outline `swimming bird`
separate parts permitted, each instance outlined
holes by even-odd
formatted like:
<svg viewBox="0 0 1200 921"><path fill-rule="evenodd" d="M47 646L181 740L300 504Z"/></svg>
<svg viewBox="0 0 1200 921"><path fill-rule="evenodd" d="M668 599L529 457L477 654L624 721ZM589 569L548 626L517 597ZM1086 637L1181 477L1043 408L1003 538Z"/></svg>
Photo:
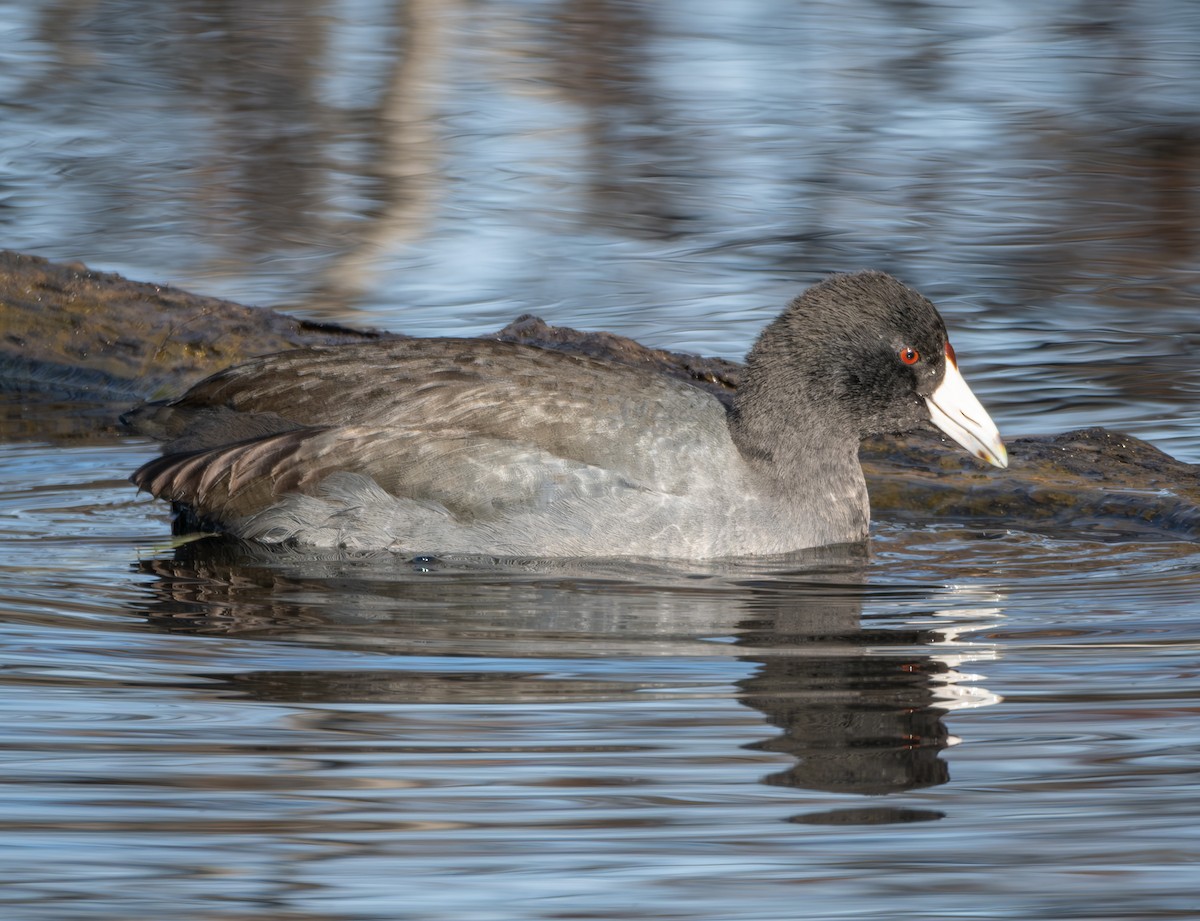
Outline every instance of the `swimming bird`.
<svg viewBox="0 0 1200 921"><path fill-rule="evenodd" d="M806 290L763 330L747 356L745 378L728 407L704 389L651 370L534 346L485 339L419 338L304 348L268 355L216 373L171 401L144 404L123 417L132 429L164 439L164 455L143 465L131 478L138 487L174 503L208 526L248 540L323 548L388 549L403 553L546 557L716 558L775 554L866 539L870 508L857 448L866 435L911 430L930 421L977 458L1005 468L1007 454L995 425L962 378L941 317L930 301L886 273L865 271L830 276Z"/></svg>

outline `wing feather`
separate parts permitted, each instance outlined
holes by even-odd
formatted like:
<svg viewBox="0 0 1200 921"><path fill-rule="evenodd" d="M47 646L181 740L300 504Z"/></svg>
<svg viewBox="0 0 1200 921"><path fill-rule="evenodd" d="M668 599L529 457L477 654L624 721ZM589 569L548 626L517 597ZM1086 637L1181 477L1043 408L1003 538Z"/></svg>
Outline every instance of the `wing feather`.
<svg viewBox="0 0 1200 921"><path fill-rule="evenodd" d="M148 462L132 476L134 483L156 496L188 506L198 517L224 524L262 514L286 494L318 495L323 482L335 474L350 473L366 476L391 496L441 507L461 522L491 520L514 508L532 509L568 497L593 496L643 488L608 470L555 456L533 446L482 437L467 431L394 430L365 427L324 427L298 430L189 454L166 455Z"/></svg>
<svg viewBox="0 0 1200 921"><path fill-rule="evenodd" d="M421 453L412 442L425 439L432 455L462 453L474 439L474 454L536 455L542 462L570 462L603 469L642 488L683 493L707 469L721 469L723 452L736 453L728 434L724 407L712 396L681 381L617 363L528 346L488 340L418 339L300 349L269 356L215 374L162 408L180 448L215 448L222 444L222 431L263 434L256 449L236 448L237 461L219 452L196 464L218 464L208 474L181 477L196 486L196 495L224 486L233 496L244 494L254 478L268 475L296 490L344 458L341 468L369 465L377 482L401 483L410 475L404 466ZM188 414L199 421L188 438ZM277 470L265 465L267 456L277 458ZM391 461L382 446L399 449ZM240 420L230 429L229 416ZM520 479L510 471L507 482Z"/></svg>

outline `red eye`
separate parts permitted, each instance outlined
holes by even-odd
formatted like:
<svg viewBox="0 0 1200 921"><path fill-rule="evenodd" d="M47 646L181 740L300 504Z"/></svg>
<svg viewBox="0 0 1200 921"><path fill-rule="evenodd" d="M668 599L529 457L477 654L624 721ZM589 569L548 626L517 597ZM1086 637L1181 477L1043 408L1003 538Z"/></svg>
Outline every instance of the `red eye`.
<svg viewBox="0 0 1200 921"><path fill-rule="evenodd" d="M916 363L920 360L920 355L918 351L910 347L905 347L899 351L899 356L902 362L908 365L912 365Z"/></svg>

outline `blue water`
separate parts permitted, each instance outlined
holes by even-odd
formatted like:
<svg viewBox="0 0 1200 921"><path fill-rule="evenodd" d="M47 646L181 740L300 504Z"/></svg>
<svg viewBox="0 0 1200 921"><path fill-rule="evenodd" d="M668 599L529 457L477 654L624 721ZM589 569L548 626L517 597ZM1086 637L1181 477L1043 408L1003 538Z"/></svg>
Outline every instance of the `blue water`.
<svg viewBox="0 0 1200 921"><path fill-rule="evenodd" d="M155 451L75 405L5 397L0 415L0 913L7 919L688 919L763 921L803 918L1159 919L1196 916L1200 663L1200 551L1194 542L1094 542L1082 533L876 520L869 556L830 554L723 565L279 557L211 543L173 545L165 507L135 493L124 477ZM7 247L312 316L425 334L490 332L527 310L556 323L624 332L649 343L736 357L791 295L826 271L871 266L894 271L938 302L973 387L1009 436L1097 424L1137 434L1183 460L1200 461L1197 187L1200 13L1189 2L1133 2L1103 12L1019 2L976 9L867 2L425 3L342 2L0 4L0 227Z"/></svg>

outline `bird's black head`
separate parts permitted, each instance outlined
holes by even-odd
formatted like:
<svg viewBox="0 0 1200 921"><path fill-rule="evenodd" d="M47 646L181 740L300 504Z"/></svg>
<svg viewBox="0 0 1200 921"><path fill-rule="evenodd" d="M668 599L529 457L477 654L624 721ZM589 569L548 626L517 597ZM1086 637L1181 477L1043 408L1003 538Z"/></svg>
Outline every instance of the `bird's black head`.
<svg viewBox="0 0 1200 921"><path fill-rule="evenodd" d="M845 437L907 431L931 420L955 440L986 460L1003 466L1003 449L994 425L962 381L942 318L930 300L883 272L865 271L828 277L791 302L781 316L766 328L748 356L747 386L737 402L739 414L757 418L758 425L802 426Z"/></svg>

